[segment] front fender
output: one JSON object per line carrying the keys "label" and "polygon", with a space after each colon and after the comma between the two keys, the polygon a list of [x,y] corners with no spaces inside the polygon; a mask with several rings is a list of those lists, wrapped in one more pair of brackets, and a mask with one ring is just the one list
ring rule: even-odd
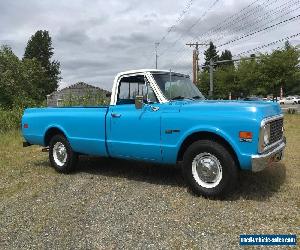
{"label": "front fender", "polygon": [[186,131],[182,135],[176,146],[177,150],[178,148],[177,155],[179,151],[181,146],[185,139],[192,135],[193,134],[197,133],[206,132],[212,133],[218,136],[223,138],[224,140],[228,142],[228,144],[232,147],[236,154],[238,158],[241,153],[237,144],[237,143],[232,136],[231,136],[223,130],[219,128],[211,126],[196,126]]}

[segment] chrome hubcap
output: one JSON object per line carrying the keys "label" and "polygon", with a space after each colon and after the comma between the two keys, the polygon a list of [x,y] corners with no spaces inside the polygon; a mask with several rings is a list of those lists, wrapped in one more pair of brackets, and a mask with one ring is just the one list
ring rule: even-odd
{"label": "chrome hubcap", "polygon": [[222,168],[220,163],[218,159],[213,155],[209,153],[205,152],[197,155],[194,159],[192,163],[192,173],[194,178],[199,185],[206,188],[212,188],[217,186],[220,182],[222,178]]}
{"label": "chrome hubcap", "polygon": [[65,163],[67,159],[67,152],[66,148],[63,143],[59,142],[56,142],[53,148],[53,156],[55,163],[59,166],[63,166]]}

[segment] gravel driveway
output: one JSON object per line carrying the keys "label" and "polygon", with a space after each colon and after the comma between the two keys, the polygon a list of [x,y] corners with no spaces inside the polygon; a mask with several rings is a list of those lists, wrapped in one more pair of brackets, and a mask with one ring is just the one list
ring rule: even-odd
{"label": "gravel driveway", "polygon": [[[18,133],[10,133],[2,137],[0,144],[1,156],[0,162],[1,172],[0,192],[1,196],[0,213],[0,249],[117,249],[121,248],[154,249],[184,248],[203,249],[230,249],[239,248],[239,235],[246,233],[252,234],[293,233],[299,235],[300,227],[299,211],[300,203],[299,194],[300,186],[299,155],[300,149],[299,145],[300,137],[299,129],[292,122],[287,132],[289,144],[284,162],[276,164],[260,173],[242,173],[236,191],[225,200],[211,200],[195,196],[189,192],[182,178],[180,167],[153,165],[134,162],[82,157],[77,171],[70,175],[57,174],[49,165],[47,155],[40,152],[40,148],[34,147],[24,149],[20,147],[22,139]],[[300,117],[287,119],[297,119],[292,121],[300,122]]]}

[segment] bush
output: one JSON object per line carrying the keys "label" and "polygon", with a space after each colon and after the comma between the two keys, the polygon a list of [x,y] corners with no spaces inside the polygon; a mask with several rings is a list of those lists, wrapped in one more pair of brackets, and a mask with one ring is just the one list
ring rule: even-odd
{"label": "bush", "polygon": [[9,110],[5,110],[1,108],[0,109],[0,133],[2,133],[12,130],[20,129],[21,123],[21,119],[23,112],[23,108],[14,108]]}

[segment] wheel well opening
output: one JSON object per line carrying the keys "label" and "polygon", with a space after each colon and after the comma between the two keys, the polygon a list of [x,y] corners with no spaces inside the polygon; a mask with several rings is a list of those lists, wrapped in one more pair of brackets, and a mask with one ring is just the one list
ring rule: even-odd
{"label": "wheel well opening", "polygon": [[50,141],[53,136],[60,134],[65,136],[65,135],[60,129],[56,128],[51,128],[46,132],[44,140],[45,146],[49,146]]}
{"label": "wheel well opening", "polygon": [[225,147],[230,153],[233,157],[238,167],[239,167],[239,162],[236,154],[231,145],[222,137],[213,133],[209,132],[199,132],[192,134],[185,139],[182,144],[178,153],[177,157],[177,161],[181,161],[183,160],[183,156],[188,147],[193,143],[199,140],[211,140],[219,143]]}

